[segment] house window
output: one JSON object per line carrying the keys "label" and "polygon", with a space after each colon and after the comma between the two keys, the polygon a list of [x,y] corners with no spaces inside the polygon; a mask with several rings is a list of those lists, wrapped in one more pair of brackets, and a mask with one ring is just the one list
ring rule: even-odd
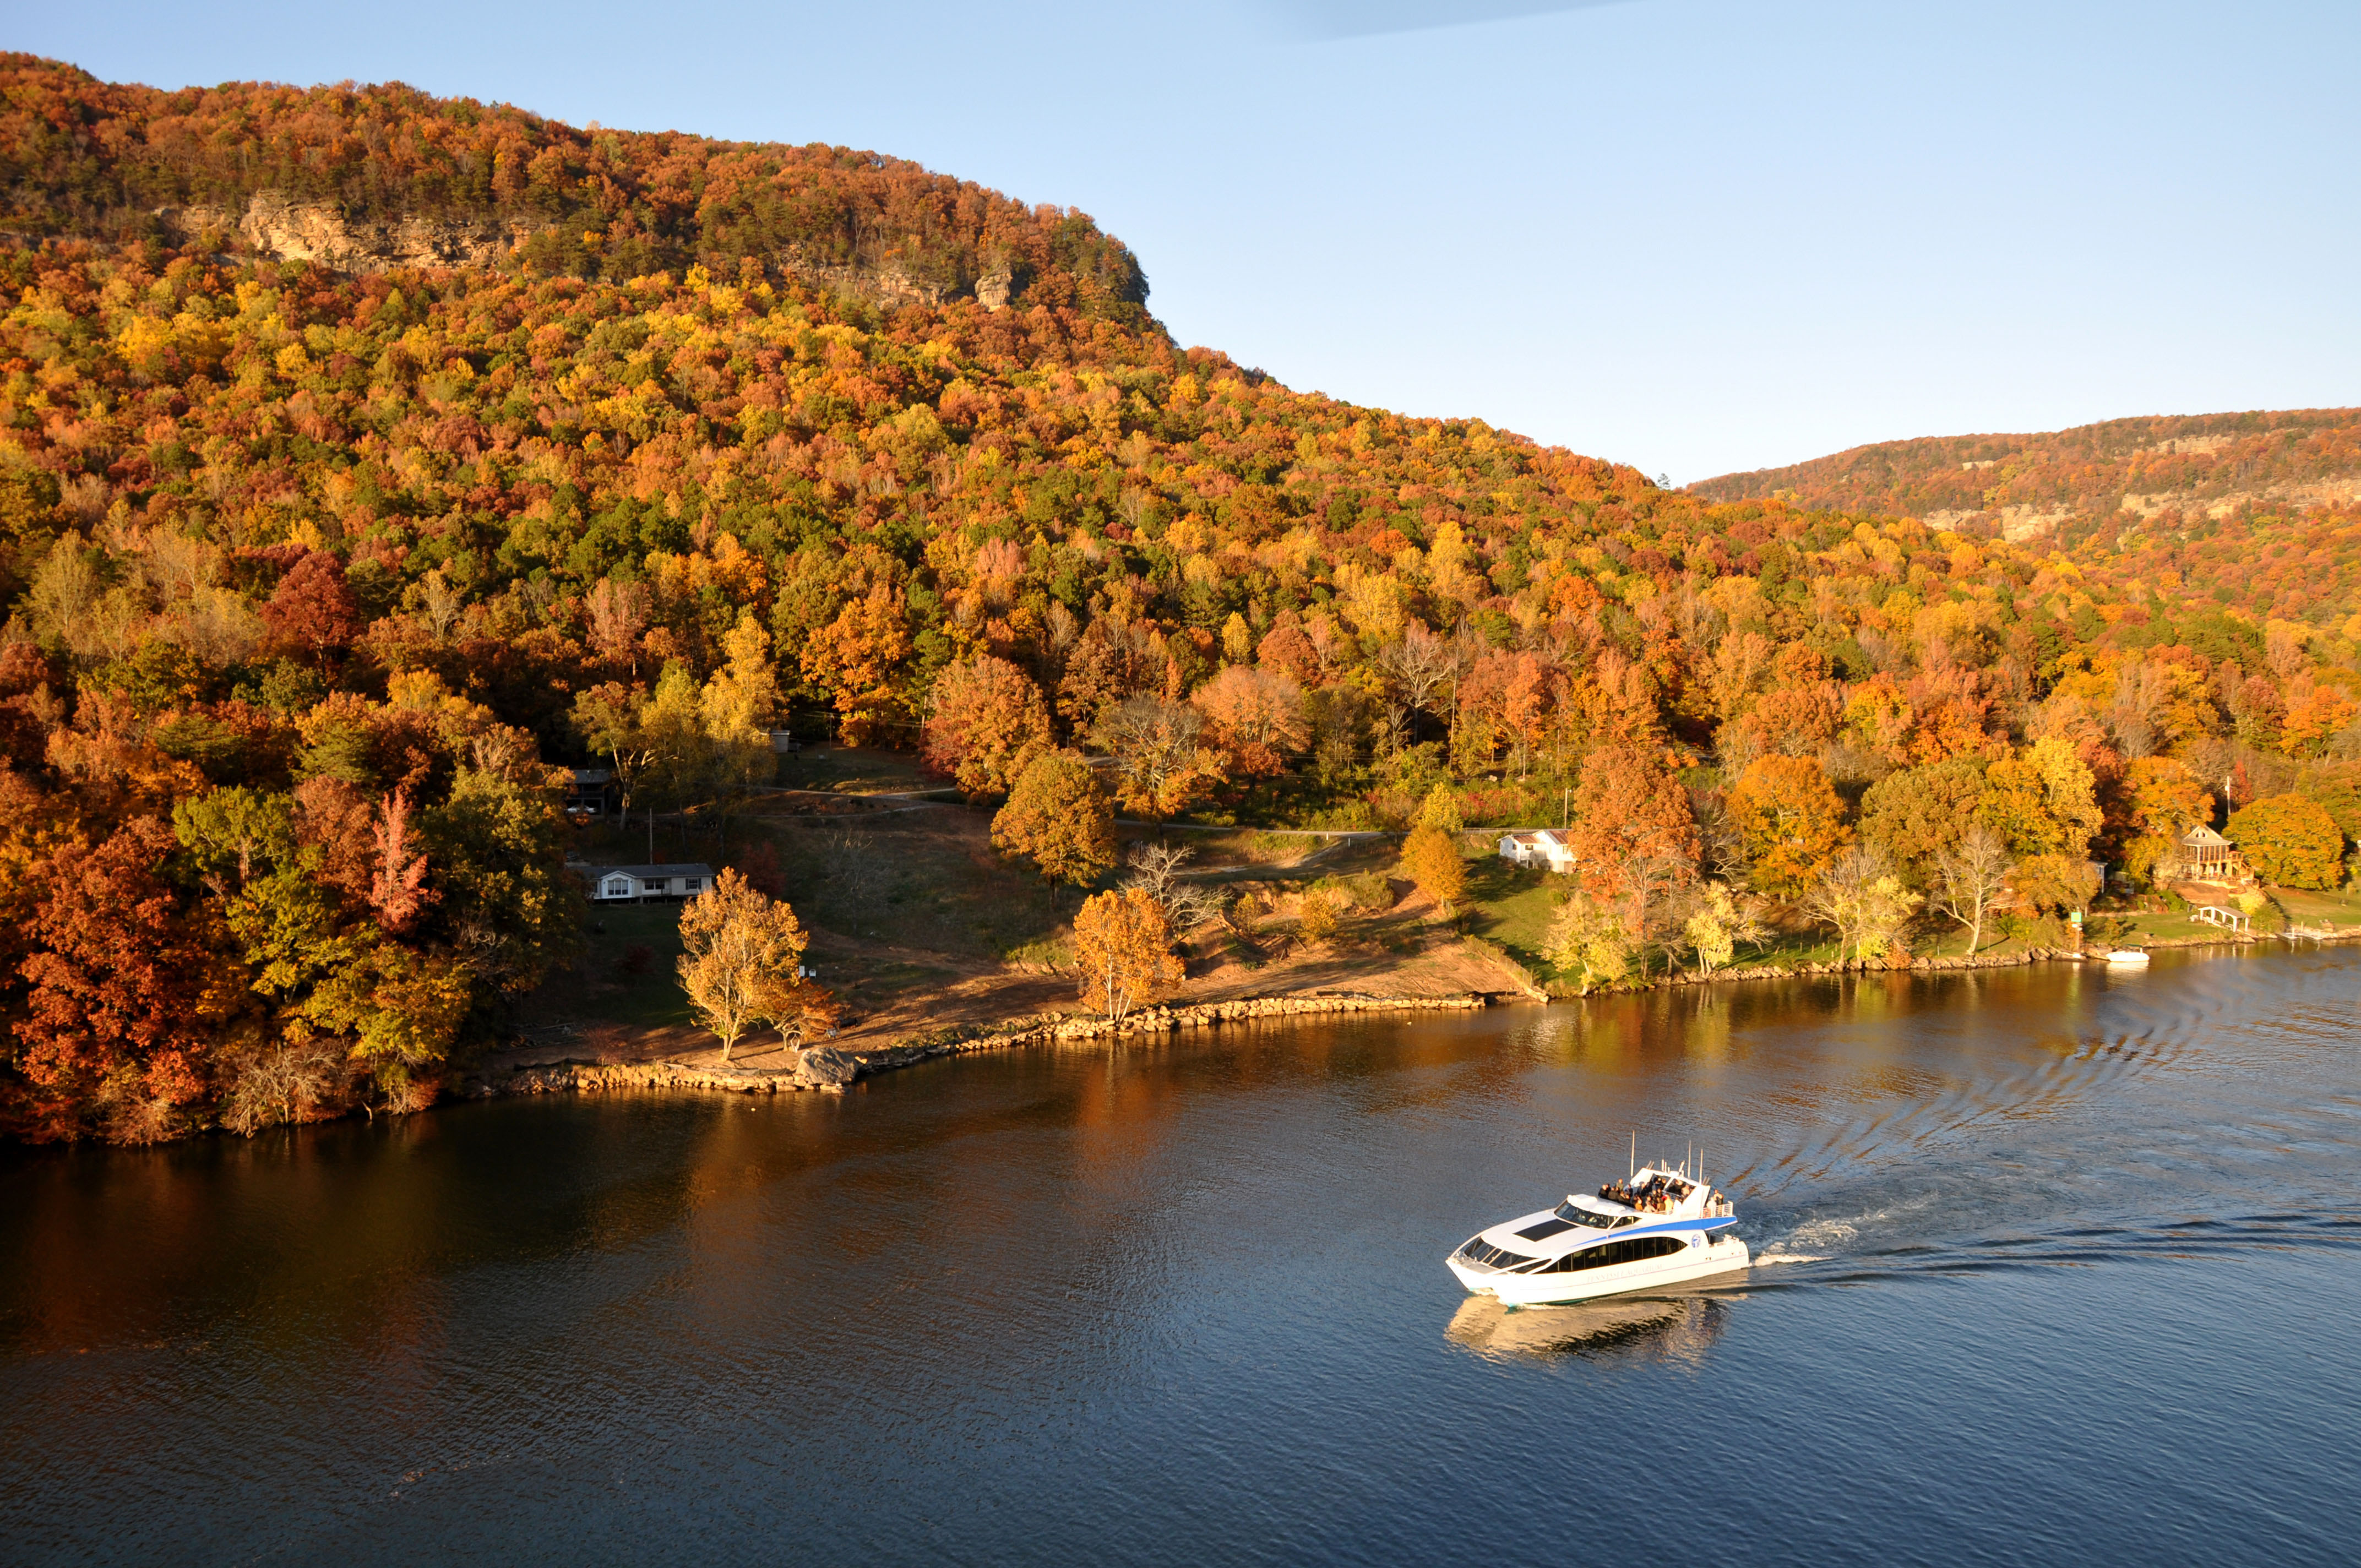
{"label": "house window", "polygon": [[694,894],[700,891],[702,885],[701,879],[693,877],[685,879],[684,885],[685,892]]}

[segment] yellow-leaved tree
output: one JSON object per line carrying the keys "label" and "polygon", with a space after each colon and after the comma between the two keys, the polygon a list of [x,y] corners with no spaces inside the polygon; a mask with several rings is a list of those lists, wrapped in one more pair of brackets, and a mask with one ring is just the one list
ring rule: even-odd
{"label": "yellow-leaved tree", "polygon": [[725,789],[768,782],[775,765],[769,732],[778,707],[778,684],[769,638],[751,610],[741,610],[738,623],[721,641],[726,663],[708,679],[700,695],[699,707],[707,735],[714,749],[716,770]]}
{"label": "yellow-leaved tree", "polygon": [[1838,960],[1886,959],[1899,948],[1908,919],[1924,899],[1907,890],[1881,850],[1874,846],[1855,844],[1830,861],[1801,900],[1806,910],[1836,928]]}
{"label": "yellow-leaved tree", "polygon": [[1148,888],[1132,887],[1096,895],[1084,903],[1074,922],[1073,951],[1081,976],[1081,995],[1085,1003],[1118,1023],[1133,1009],[1181,981],[1182,966],[1170,950],[1171,935],[1164,912]]}
{"label": "yellow-leaved tree", "polygon": [[709,889],[684,907],[679,925],[684,951],[676,966],[682,984],[699,1020],[722,1041],[722,1060],[728,1061],[736,1044],[757,1023],[771,1022],[791,1035],[786,1020],[801,1019],[814,1003],[825,1005],[826,996],[802,976],[800,961],[807,941],[790,906],[761,893],[734,870],[724,870]]}
{"label": "yellow-leaved tree", "polygon": [[1615,902],[1599,898],[1578,889],[1570,894],[1555,913],[1544,939],[1543,954],[1559,973],[1571,977],[1578,991],[1586,995],[1597,985],[1610,985],[1625,978],[1635,942],[1623,916]]}
{"label": "yellow-leaved tree", "polygon": [[1411,829],[1405,839],[1399,870],[1433,900],[1443,914],[1449,916],[1465,896],[1466,868],[1455,836],[1441,828],[1423,824]]}

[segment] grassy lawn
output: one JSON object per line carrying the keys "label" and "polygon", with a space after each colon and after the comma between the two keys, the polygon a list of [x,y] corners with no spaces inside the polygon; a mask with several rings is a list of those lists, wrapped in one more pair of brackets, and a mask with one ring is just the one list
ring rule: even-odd
{"label": "grassy lawn", "polygon": [[950,959],[996,963],[1011,951],[1049,938],[1060,920],[1071,919],[1079,900],[1071,889],[1062,890],[1054,916],[1044,883],[1004,861],[988,844],[988,812],[960,809],[931,809],[862,817],[767,819],[755,828],[777,846],[791,902],[807,925],[857,940],[942,954]]}
{"label": "grassy lawn", "polygon": [[681,904],[593,905],[585,930],[587,951],[583,971],[588,977],[579,1000],[580,1012],[634,1027],[689,1024],[691,1016],[676,977],[675,961],[682,952],[677,926]]}
{"label": "grassy lawn", "polygon": [[2276,896],[2294,922],[2308,925],[2332,924],[2341,926],[2361,924],[2361,892],[2346,890],[2313,891],[2280,888]]}
{"label": "grassy lawn", "polygon": [[927,773],[914,754],[878,749],[818,746],[779,757],[776,781],[781,786],[852,794],[894,793],[920,790],[949,789],[945,779]]}
{"label": "grassy lawn", "polygon": [[[1192,851],[1186,869],[1233,876],[1270,876],[1279,880],[1307,880],[1347,867],[1368,870],[1361,862],[1391,866],[1400,850],[1393,841],[1363,842],[1246,829],[1221,832],[1173,831],[1164,841]],[[1126,826],[1116,828],[1121,850],[1126,855],[1136,844],[1157,841],[1155,830]],[[1301,864],[1301,878],[1286,875]]]}
{"label": "grassy lawn", "polygon": [[2181,940],[2195,938],[2218,938],[2225,934],[2220,928],[2196,919],[2193,916],[2161,912],[2139,914],[2132,917],[2130,931],[2119,945],[2136,945],[2155,940]]}
{"label": "grassy lawn", "polygon": [[1462,918],[1463,930],[1505,948],[1514,959],[1539,975],[1550,968],[1540,953],[1560,897],[1570,882],[1536,868],[1521,867],[1504,860],[1488,847],[1480,852],[1462,849],[1467,859],[1466,907]]}

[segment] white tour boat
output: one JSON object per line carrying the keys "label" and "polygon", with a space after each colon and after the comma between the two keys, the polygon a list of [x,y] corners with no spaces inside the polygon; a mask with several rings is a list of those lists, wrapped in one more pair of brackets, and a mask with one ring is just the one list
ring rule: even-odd
{"label": "white tour boat", "polygon": [[1447,1265],[1469,1291],[1493,1295],[1505,1306],[1558,1304],[1634,1291],[1742,1269],[1751,1264],[1747,1245],[1728,1231],[1737,1223],[1730,1201],[1683,1168],[1638,1167],[1627,1179],[1604,1184],[1596,1197],[1571,1193],[1558,1206],[1497,1224],[1473,1236],[1447,1257]]}

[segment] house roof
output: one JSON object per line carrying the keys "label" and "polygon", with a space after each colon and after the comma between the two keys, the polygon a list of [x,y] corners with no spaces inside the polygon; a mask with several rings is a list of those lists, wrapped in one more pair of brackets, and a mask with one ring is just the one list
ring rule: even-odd
{"label": "house roof", "polygon": [[606,877],[619,873],[627,874],[639,881],[668,880],[680,877],[711,878],[714,874],[710,867],[703,862],[687,863],[609,866],[578,866],[574,869],[595,881],[603,881]]}
{"label": "house roof", "polygon": [[573,782],[577,785],[602,785],[613,782],[614,776],[611,770],[600,768],[577,768],[570,771]]}
{"label": "house roof", "polygon": [[2184,847],[2198,848],[2231,847],[2231,842],[2208,826],[2199,825],[2192,828],[2181,837],[2180,842]]}

